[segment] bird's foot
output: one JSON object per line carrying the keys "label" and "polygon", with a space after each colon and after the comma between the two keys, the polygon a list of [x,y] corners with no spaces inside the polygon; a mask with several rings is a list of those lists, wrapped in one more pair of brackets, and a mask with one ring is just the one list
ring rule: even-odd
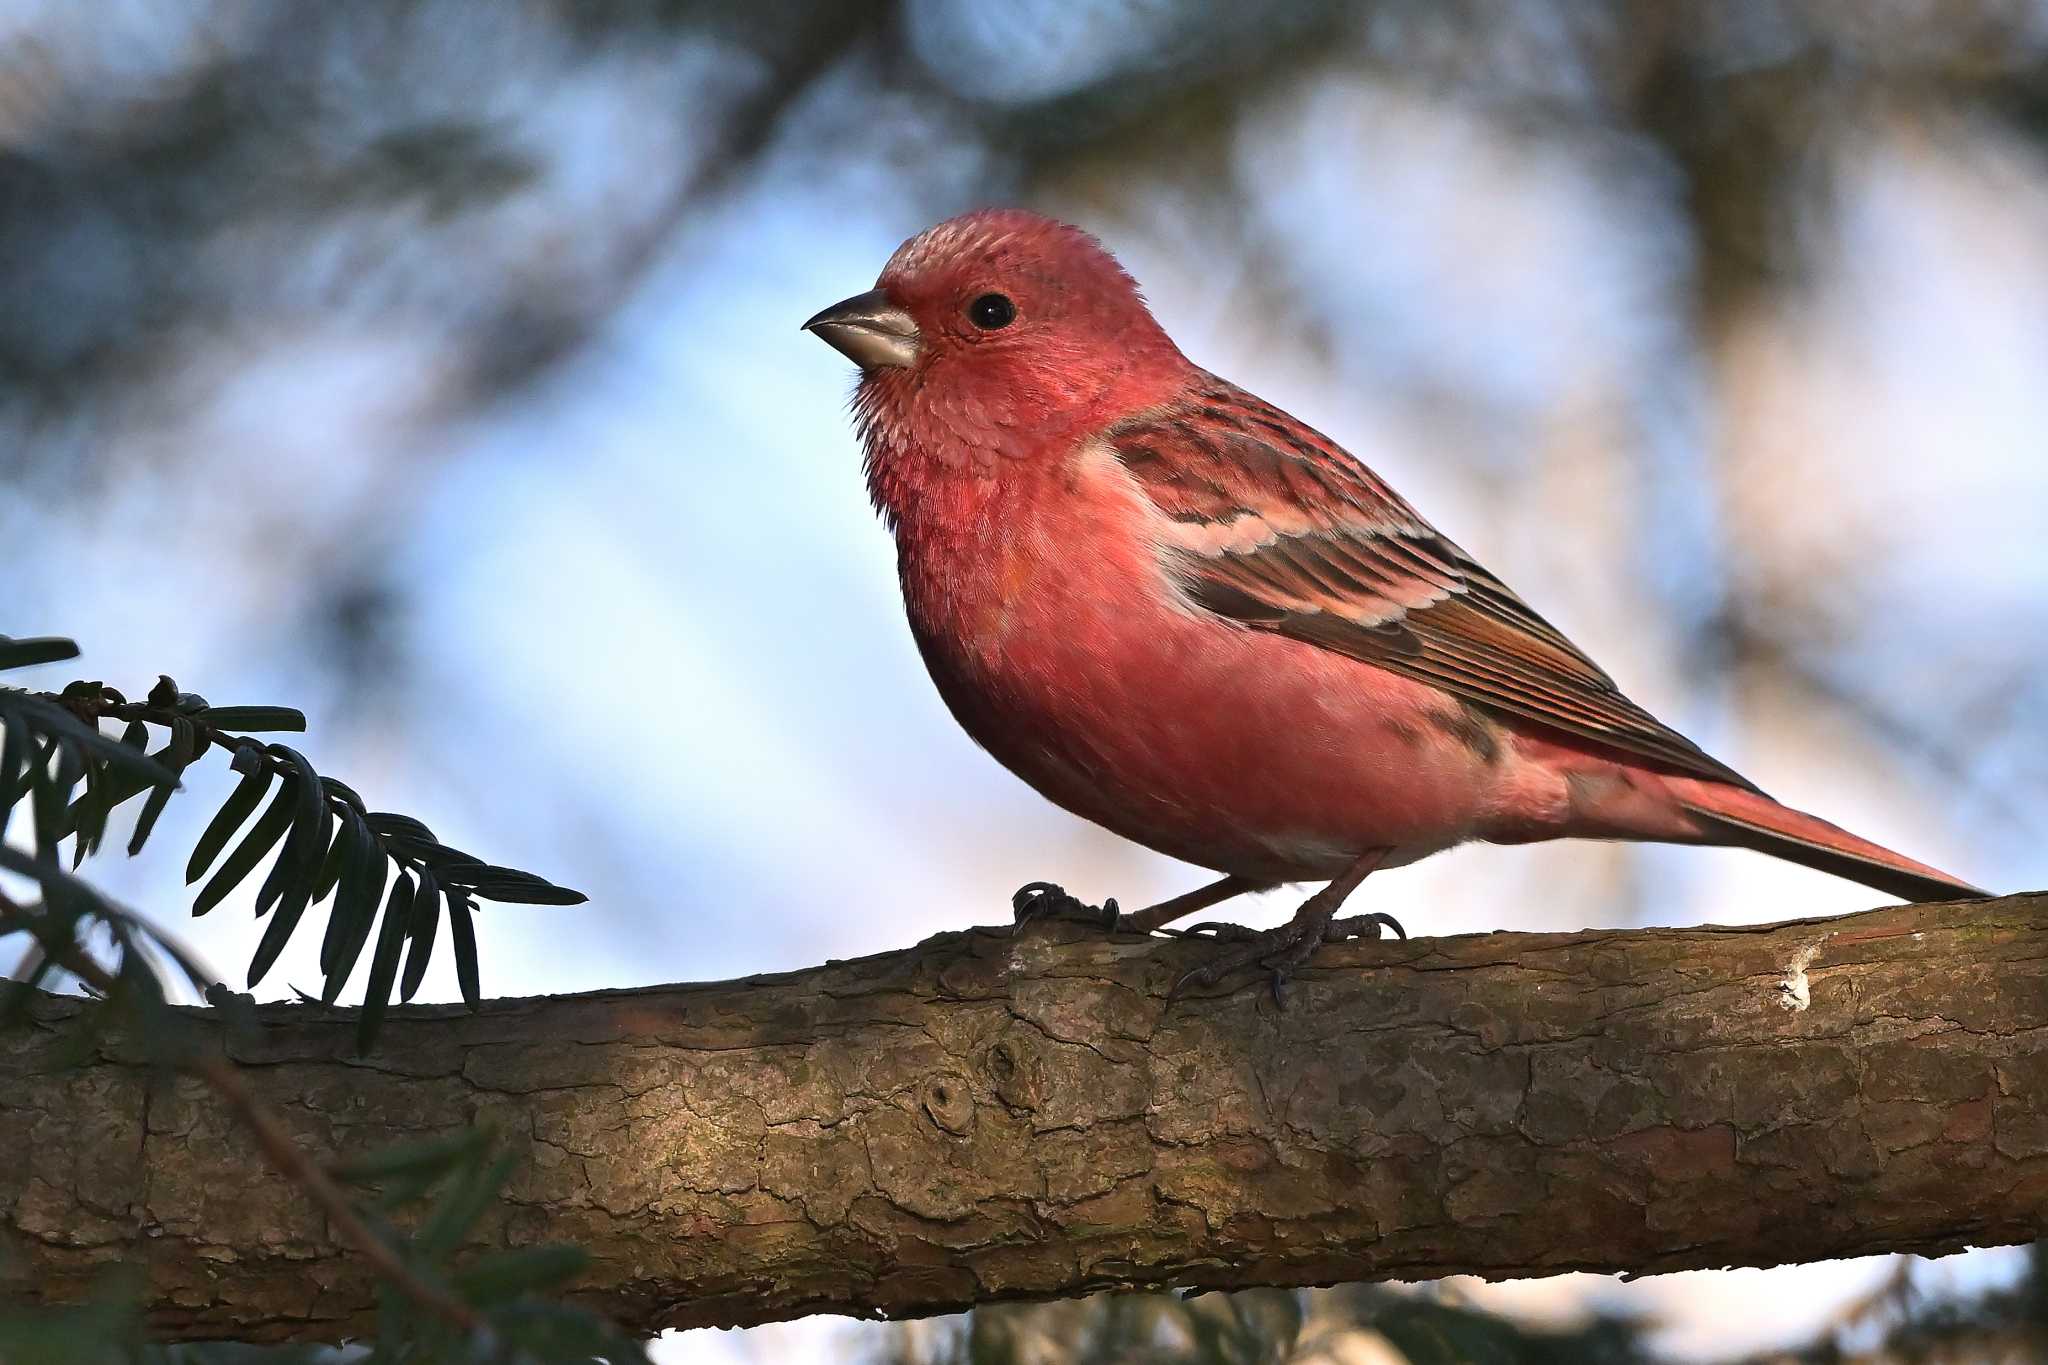
{"label": "bird's foot", "polygon": [[1072,920],[1110,931],[1116,930],[1122,917],[1115,898],[1109,898],[1100,906],[1088,904],[1071,895],[1058,885],[1042,881],[1025,884],[1012,896],[1014,929],[1042,920]]}
{"label": "bird's foot", "polygon": [[1383,937],[1386,929],[1405,941],[1407,933],[1395,918],[1380,911],[1335,920],[1313,915],[1301,916],[1275,928],[1259,931],[1228,922],[1205,922],[1187,928],[1185,937],[1208,937],[1218,942],[1240,945],[1234,950],[1182,975],[1168,992],[1168,1000],[1177,999],[1192,987],[1213,985],[1243,967],[1258,966],[1268,971],[1270,988],[1277,1008],[1286,1009],[1285,984],[1323,943]]}
{"label": "bird's foot", "polygon": [[1191,927],[1189,935],[1208,935],[1237,947],[1184,974],[1169,988],[1168,1001],[1176,1000],[1193,988],[1214,985],[1241,969],[1254,966],[1266,969],[1276,1005],[1285,1009],[1285,983],[1322,942],[1322,924],[1299,919],[1259,932],[1234,924],[1207,923]]}
{"label": "bird's foot", "polygon": [[1265,931],[1258,931],[1235,923],[1220,921],[1205,921],[1177,930],[1165,931],[1182,937],[1206,938],[1219,943],[1249,943],[1261,939]]}
{"label": "bird's foot", "polygon": [[[1383,912],[1371,912],[1365,914],[1334,919],[1324,928],[1322,942],[1331,943],[1355,939],[1379,939],[1388,932],[1405,941],[1408,936],[1403,926],[1392,916]],[[1275,931],[1258,931],[1232,922],[1206,921],[1178,930],[1160,931],[1184,937],[1203,937],[1216,942],[1244,944],[1260,941]]]}
{"label": "bird's foot", "polygon": [[1337,942],[1355,939],[1381,939],[1390,931],[1396,938],[1406,941],[1408,936],[1403,926],[1391,915],[1381,912],[1369,913],[1335,919],[1324,929],[1323,942]]}

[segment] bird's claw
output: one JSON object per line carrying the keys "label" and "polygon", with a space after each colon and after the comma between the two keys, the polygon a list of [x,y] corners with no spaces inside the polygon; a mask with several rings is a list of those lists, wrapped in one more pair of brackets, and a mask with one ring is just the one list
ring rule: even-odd
{"label": "bird's claw", "polygon": [[1386,929],[1405,941],[1407,934],[1395,918],[1381,911],[1327,921],[1322,925],[1296,920],[1261,932],[1243,926],[1221,922],[1207,922],[1189,927],[1185,935],[1212,937],[1217,941],[1239,945],[1236,949],[1182,975],[1166,993],[1169,1001],[1179,998],[1191,987],[1214,985],[1241,968],[1256,965],[1269,971],[1269,985],[1276,1007],[1286,1009],[1285,985],[1323,943],[1382,937]]}
{"label": "bird's claw", "polygon": [[1260,938],[1260,932],[1235,923],[1220,921],[1205,921],[1187,927],[1177,933],[1182,937],[1208,938],[1212,941],[1222,943],[1247,943]]}
{"label": "bird's claw", "polygon": [[1327,943],[1356,939],[1379,939],[1385,937],[1384,930],[1391,930],[1394,936],[1404,941],[1409,938],[1405,930],[1395,917],[1383,912],[1370,912],[1364,914],[1335,919],[1325,929],[1322,941]]}
{"label": "bird's claw", "polygon": [[1039,881],[1026,884],[1012,895],[1013,929],[1041,920],[1061,919],[1078,921],[1112,931],[1118,927],[1121,917],[1116,898],[1107,898],[1100,907],[1080,901],[1055,883]]}
{"label": "bird's claw", "polygon": [[1202,925],[1188,931],[1213,930],[1218,940],[1239,945],[1199,967],[1190,970],[1177,979],[1166,995],[1169,1001],[1177,999],[1194,987],[1214,985],[1241,968],[1257,965],[1269,968],[1275,1003],[1285,1008],[1284,985],[1288,976],[1313,951],[1319,936],[1303,932],[1304,926],[1291,922],[1268,930],[1252,931],[1236,925]]}

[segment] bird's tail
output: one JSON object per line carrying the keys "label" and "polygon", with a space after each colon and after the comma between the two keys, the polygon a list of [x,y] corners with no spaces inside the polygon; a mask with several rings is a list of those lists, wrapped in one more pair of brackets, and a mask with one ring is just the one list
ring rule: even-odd
{"label": "bird's tail", "polygon": [[1992,894],[1959,879],[1856,836],[1820,818],[1784,806],[1757,792],[1713,782],[1681,779],[1668,784],[1680,807],[1699,824],[1705,842],[1748,848],[1852,880],[1909,901],[1949,901],[1985,897]]}

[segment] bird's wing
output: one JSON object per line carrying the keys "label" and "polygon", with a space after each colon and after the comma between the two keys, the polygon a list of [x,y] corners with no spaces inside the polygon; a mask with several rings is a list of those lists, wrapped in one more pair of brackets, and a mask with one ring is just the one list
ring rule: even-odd
{"label": "bird's wing", "polygon": [[1164,552],[1192,602],[1222,617],[1319,646],[1438,686],[1466,700],[1689,773],[1755,790],[1751,784],[1625,697],[1606,673],[1502,583],[1431,526],[1373,473],[1317,432],[1233,385],[1210,378],[1182,403],[1119,423],[1106,434],[1117,456],[1167,521]]}

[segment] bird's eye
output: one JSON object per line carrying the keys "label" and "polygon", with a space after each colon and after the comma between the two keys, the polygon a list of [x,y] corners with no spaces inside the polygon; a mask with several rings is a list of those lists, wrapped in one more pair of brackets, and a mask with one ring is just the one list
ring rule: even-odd
{"label": "bird's eye", "polygon": [[1011,299],[1001,293],[988,293],[975,298],[968,308],[968,316],[975,326],[984,330],[998,330],[1010,324],[1016,318],[1016,308]]}

